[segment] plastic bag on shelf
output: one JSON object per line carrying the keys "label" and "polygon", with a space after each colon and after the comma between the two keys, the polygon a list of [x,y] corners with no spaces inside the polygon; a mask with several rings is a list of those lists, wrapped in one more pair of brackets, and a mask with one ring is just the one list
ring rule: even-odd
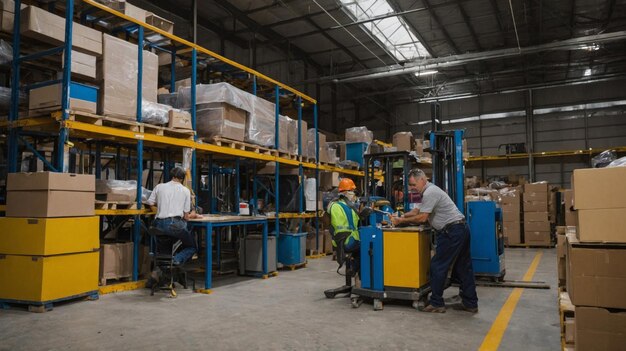
{"label": "plastic bag on shelf", "polygon": [[178,94],[176,91],[175,93],[159,94],[158,97],[158,103],[168,105],[174,108],[179,108]]}
{"label": "plastic bag on shelf", "polygon": [[369,144],[373,142],[373,132],[367,129],[367,127],[362,126],[358,127],[347,128],[345,131],[345,142],[365,142]]}
{"label": "plastic bag on shelf", "polygon": [[611,162],[607,167],[607,168],[618,167],[626,167],[626,156],[624,157],[622,157]]}
{"label": "plastic bag on shelf", "polygon": [[490,189],[501,189],[507,187],[508,185],[507,183],[500,181],[494,181],[490,183],[489,186]]}
{"label": "plastic bag on shelf", "polygon": [[11,63],[13,58],[13,50],[11,44],[10,44],[4,40],[0,39],[0,65],[3,65]]}
{"label": "plastic bag on shelf", "polygon": [[615,160],[616,160],[616,156],[613,150],[606,150],[592,158],[591,162],[592,166],[592,168],[600,168],[605,167]]}
{"label": "plastic bag on shelf", "polygon": [[172,110],[172,106],[142,100],[142,122],[155,125],[167,125],[169,121],[169,111]]}
{"label": "plastic bag on shelf", "polygon": [[[250,113],[254,113],[256,96],[233,86],[227,83],[216,83],[214,84],[200,84],[196,85],[196,104],[225,103],[243,110]],[[180,108],[188,109],[191,108],[191,86],[183,86],[178,89],[179,95],[179,104]]]}
{"label": "plastic bag on shelf", "polygon": [[[96,180],[96,195],[106,195],[116,199],[115,201],[129,201],[133,202],[136,201],[137,185],[137,180]],[[152,191],[142,187],[142,203],[147,202]]]}

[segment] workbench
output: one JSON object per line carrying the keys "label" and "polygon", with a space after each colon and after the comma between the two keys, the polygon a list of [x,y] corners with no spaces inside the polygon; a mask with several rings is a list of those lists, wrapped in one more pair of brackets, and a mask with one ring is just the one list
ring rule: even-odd
{"label": "workbench", "polygon": [[236,226],[259,225],[263,225],[262,238],[262,276],[266,277],[268,273],[267,264],[267,250],[268,228],[268,222],[267,217],[259,216],[216,215],[212,214],[207,214],[202,217],[188,220],[188,224],[191,228],[195,227],[204,228],[205,232],[206,253],[205,256],[205,289],[198,292],[210,293],[210,289],[212,284],[212,234],[214,228]]}

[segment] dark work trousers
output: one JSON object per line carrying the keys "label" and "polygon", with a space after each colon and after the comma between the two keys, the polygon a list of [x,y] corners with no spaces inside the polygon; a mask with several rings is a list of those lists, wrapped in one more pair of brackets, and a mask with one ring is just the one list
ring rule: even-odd
{"label": "dark work trousers", "polygon": [[430,273],[430,283],[432,291],[430,303],[433,307],[444,307],[443,293],[445,286],[448,273],[452,264],[452,278],[460,283],[459,294],[465,307],[472,308],[476,308],[478,304],[475,281],[471,258],[470,247],[470,233],[469,228],[466,224],[460,223],[451,226],[445,230],[437,231],[437,241],[436,252],[434,256],[431,260]]}
{"label": "dark work trousers", "polygon": [[183,263],[189,260],[197,251],[197,246],[195,238],[192,232],[188,230],[186,221],[181,218],[177,217],[175,218],[155,219],[153,225],[164,232],[169,236],[176,239],[180,239],[182,242],[182,250],[175,255],[174,260],[179,263]]}

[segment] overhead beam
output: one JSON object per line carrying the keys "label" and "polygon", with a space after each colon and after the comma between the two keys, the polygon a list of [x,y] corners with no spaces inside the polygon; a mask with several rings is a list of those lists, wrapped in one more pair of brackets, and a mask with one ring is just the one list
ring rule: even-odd
{"label": "overhead beam", "polygon": [[[216,3],[229,12],[238,20],[255,32],[260,34],[269,39],[279,39],[283,37],[280,34],[271,29],[261,25],[247,16],[245,13],[228,1],[224,0],[215,0]],[[309,55],[298,47],[285,43],[277,45],[279,48],[288,54],[293,53],[299,58],[316,68],[318,72],[322,72],[322,67],[316,62],[309,58]]]}
{"label": "overhead beam", "polygon": [[436,70],[442,68],[464,65],[473,62],[519,56],[547,51],[568,50],[578,49],[583,45],[607,43],[626,39],[626,30],[616,32],[587,36],[532,46],[519,48],[511,48],[449,56],[417,60],[414,60],[403,65],[396,65],[357,72],[353,72],[332,76],[322,77],[317,80],[320,82],[326,82],[343,83],[381,78],[418,72],[422,70]]}
{"label": "overhead beam", "polygon": [[[246,40],[238,37],[232,33],[217,25],[213,22],[202,18],[198,18],[197,25],[213,32],[241,48],[247,48],[248,44]],[[182,8],[171,1],[163,0],[154,0],[150,2],[155,6],[178,17],[185,19],[188,19],[192,9]]]}

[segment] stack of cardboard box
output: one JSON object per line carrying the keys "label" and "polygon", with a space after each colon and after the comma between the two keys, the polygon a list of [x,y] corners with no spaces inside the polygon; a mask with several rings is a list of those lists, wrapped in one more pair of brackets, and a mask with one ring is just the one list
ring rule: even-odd
{"label": "stack of cardboard box", "polygon": [[514,245],[522,243],[521,230],[521,208],[522,210],[521,201],[522,195],[518,188],[506,193],[501,196],[500,204],[503,215],[503,230],[505,245]]}
{"label": "stack of cardboard box", "polygon": [[393,147],[395,147],[397,151],[414,151],[415,147],[415,140],[411,132],[398,132],[393,135],[393,139],[392,143]]}
{"label": "stack of cardboard box", "polygon": [[613,168],[587,169],[575,170],[572,179],[574,198],[574,208],[577,213],[578,226],[576,234],[567,233],[566,274],[567,291],[572,302],[575,306],[575,345],[577,350],[622,350],[626,344],[626,300],[623,295],[626,290],[626,181],[626,168],[621,167]]}
{"label": "stack of cardboard box", "polygon": [[6,217],[0,219],[0,291],[0,299],[24,302],[30,305],[42,305],[73,297],[95,294],[98,288],[99,236],[99,217],[94,215],[95,187],[95,179],[93,175],[82,175],[65,173],[39,172],[37,173],[12,173],[8,175]]}
{"label": "stack of cardboard box", "polygon": [[537,183],[524,184],[523,204],[524,218],[524,243],[530,245],[546,246],[551,245],[551,226],[549,221],[548,208],[548,202],[549,198],[548,191],[548,182],[539,182]]}

